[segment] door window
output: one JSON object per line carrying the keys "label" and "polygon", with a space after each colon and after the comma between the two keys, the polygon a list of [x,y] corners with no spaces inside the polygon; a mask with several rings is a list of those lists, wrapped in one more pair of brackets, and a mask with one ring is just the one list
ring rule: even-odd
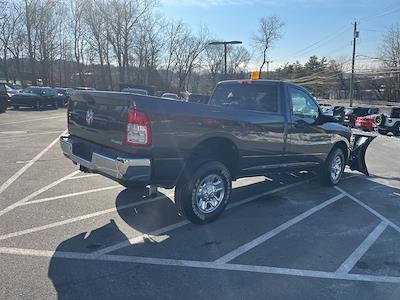
{"label": "door window", "polygon": [[319,115],[319,111],[318,106],[312,98],[308,94],[301,90],[294,87],[289,87],[289,92],[291,100],[292,110],[292,114],[299,117],[304,118],[309,118],[316,119]]}

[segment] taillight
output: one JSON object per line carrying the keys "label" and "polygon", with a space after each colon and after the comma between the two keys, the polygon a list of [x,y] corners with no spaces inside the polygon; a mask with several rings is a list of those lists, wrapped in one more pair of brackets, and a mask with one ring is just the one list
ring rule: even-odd
{"label": "taillight", "polygon": [[151,146],[151,133],[150,122],[148,117],[146,113],[139,111],[135,109],[129,109],[128,114],[126,128],[126,143],[130,145],[139,146]]}

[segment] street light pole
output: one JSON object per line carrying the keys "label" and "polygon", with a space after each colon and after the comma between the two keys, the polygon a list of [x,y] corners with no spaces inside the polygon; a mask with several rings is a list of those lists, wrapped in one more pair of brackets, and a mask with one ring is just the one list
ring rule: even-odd
{"label": "street light pole", "polygon": [[226,81],[227,77],[227,45],[225,42],[224,47],[224,78]]}
{"label": "street light pole", "polygon": [[224,45],[224,79],[227,79],[227,45],[234,44],[242,44],[242,41],[212,41],[214,42],[210,42],[209,45]]}
{"label": "street light pole", "polygon": [[267,65],[267,78],[268,80],[270,76],[268,75],[270,75],[269,72],[269,66],[271,62],[272,64],[272,61],[268,61],[270,60],[266,61]]}

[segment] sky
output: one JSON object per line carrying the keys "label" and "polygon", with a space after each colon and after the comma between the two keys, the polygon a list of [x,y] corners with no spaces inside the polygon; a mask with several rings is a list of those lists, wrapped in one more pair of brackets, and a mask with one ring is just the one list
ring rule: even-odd
{"label": "sky", "polygon": [[[190,25],[194,30],[202,24],[206,25],[214,38],[220,40],[242,40],[244,46],[249,49],[253,57],[251,66],[256,64],[259,60],[253,46],[252,38],[257,29],[260,18],[264,16],[277,15],[285,24],[283,31],[283,36],[269,52],[269,60],[272,60],[271,69],[275,69],[287,62],[299,61],[303,63],[312,55],[322,56],[344,60],[351,59],[352,47],[353,25],[356,19],[360,34],[357,44],[357,55],[377,57],[383,36],[390,26],[400,23],[400,0],[394,0],[161,0],[159,11],[168,18],[182,21]],[[370,63],[366,58],[360,56],[358,62],[362,64]]]}

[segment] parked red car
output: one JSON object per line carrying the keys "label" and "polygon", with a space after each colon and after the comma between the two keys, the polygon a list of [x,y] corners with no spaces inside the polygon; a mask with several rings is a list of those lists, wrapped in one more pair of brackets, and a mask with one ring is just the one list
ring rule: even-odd
{"label": "parked red car", "polygon": [[365,131],[374,131],[376,126],[375,121],[375,119],[376,115],[369,115],[367,116],[361,117],[357,117],[355,120],[355,127],[358,128],[359,128]]}

